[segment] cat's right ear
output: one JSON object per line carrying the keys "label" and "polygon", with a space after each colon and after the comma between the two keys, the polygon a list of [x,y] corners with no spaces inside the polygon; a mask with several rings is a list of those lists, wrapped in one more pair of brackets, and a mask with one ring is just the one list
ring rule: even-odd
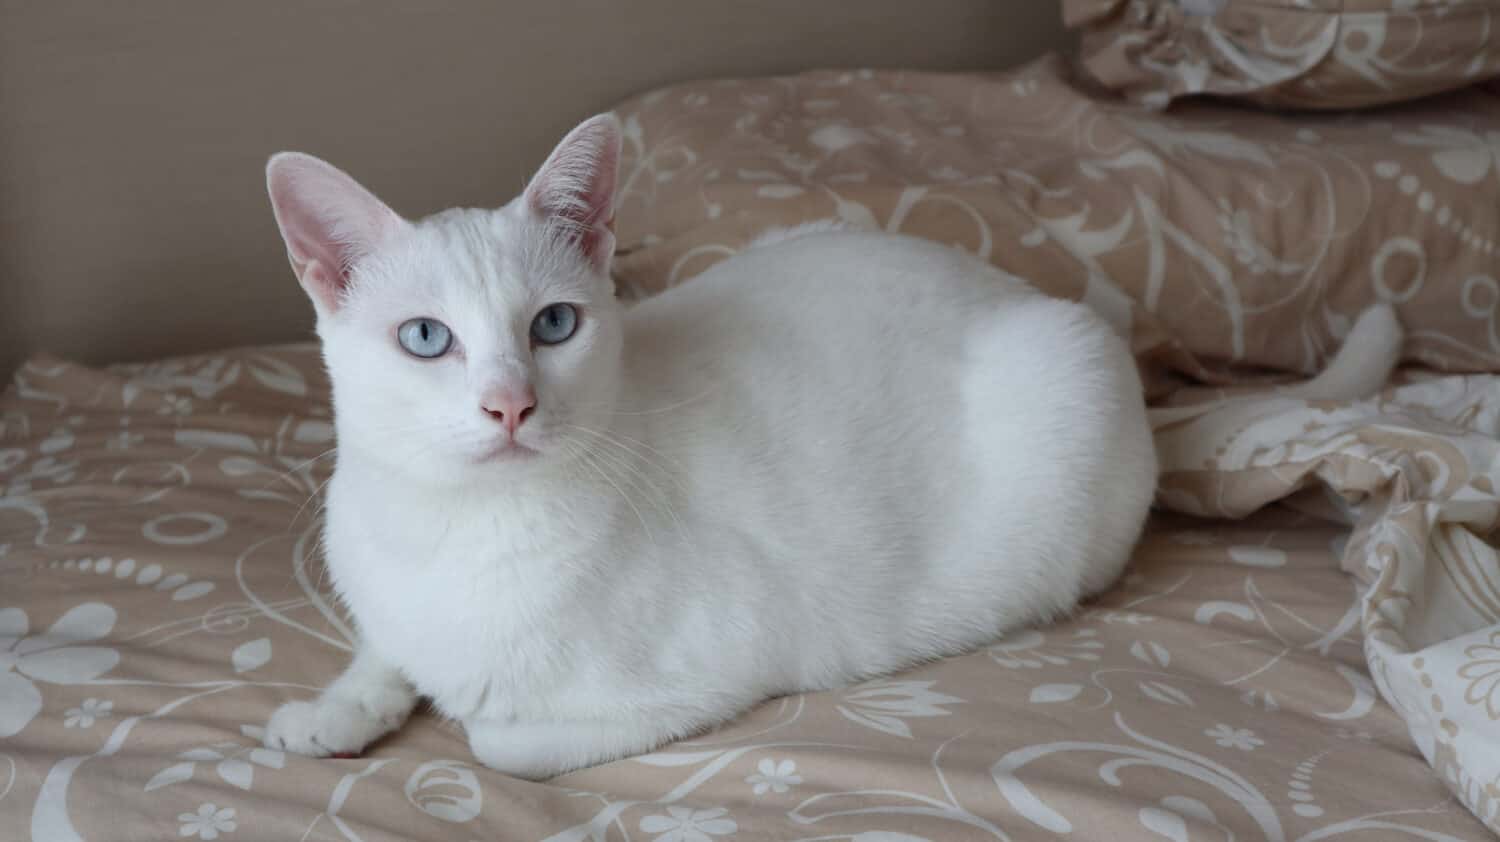
{"label": "cat's right ear", "polygon": [[336,313],[342,302],[355,264],[378,247],[380,243],[408,223],[346,173],[313,156],[295,152],[283,152],[273,156],[267,164],[267,187],[276,219],[295,273],[321,315]]}

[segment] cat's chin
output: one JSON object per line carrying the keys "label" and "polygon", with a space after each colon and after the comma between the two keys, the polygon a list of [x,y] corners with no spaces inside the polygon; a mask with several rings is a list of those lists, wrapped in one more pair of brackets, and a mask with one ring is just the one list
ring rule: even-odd
{"label": "cat's chin", "polygon": [[479,465],[528,462],[538,459],[542,454],[534,448],[514,442],[506,442],[487,446],[476,454],[473,458],[473,462]]}

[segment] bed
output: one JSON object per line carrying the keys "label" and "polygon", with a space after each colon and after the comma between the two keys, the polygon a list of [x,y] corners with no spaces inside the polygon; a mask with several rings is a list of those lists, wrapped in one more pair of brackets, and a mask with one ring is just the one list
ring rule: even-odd
{"label": "bed", "polygon": [[[973,839],[1485,839],[1500,827],[1500,571],[1491,539],[1500,521],[1500,381],[1485,372],[1500,362],[1493,252],[1500,227],[1500,99],[1476,89],[1373,113],[1293,117],[1200,103],[1159,116],[1104,96],[1050,57],[1002,75],[837,71],[666,87],[620,106],[627,133],[616,270],[622,295],[643,296],[684,281],[769,227],[824,219],[916,234],[967,248],[1056,294],[1086,300],[1129,336],[1148,383],[1163,471],[1157,510],[1122,582],[1059,625],[1013,632],[980,651],[841,690],[772,700],[725,727],[650,754],[532,784],[478,766],[457,727],[426,712],[358,758],[310,759],[262,748],[259,730],[280,702],[313,695],[348,659],[352,634],[324,582],[318,551],[319,496],[335,455],[326,382],[313,344],[265,345],[139,364],[87,366],[42,354],[21,365],[0,402],[0,825],[6,839],[521,839],[686,842],[760,838],[878,842]],[[1410,332],[1404,371],[1381,395],[1348,403],[1312,403],[1276,396],[1273,383],[1317,370],[1364,305],[1392,300]]]}

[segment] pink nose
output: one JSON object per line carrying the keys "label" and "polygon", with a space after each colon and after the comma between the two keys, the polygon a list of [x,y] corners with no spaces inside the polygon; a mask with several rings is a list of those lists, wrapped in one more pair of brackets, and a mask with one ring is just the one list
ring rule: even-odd
{"label": "pink nose", "polygon": [[518,428],[534,411],[536,404],[534,391],[527,386],[519,389],[497,389],[487,392],[481,399],[481,409],[497,421],[504,424],[510,436],[514,438]]}

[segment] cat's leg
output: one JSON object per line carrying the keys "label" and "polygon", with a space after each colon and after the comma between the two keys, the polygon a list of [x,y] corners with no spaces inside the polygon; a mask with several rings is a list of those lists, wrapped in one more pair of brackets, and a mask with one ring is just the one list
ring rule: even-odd
{"label": "cat's leg", "polygon": [[480,719],[464,721],[471,749],[478,760],[489,767],[513,776],[533,780],[542,780],[581,768],[648,752],[693,730],[680,723],[655,722],[647,720],[575,721],[531,721],[523,723]]}
{"label": "cat's leg", "polygon": [[416,702],[416,694],[399,672],[385,662],[367,646],[359,645],[350,666],[313,701],[295,701],[284,704],[273,714],[265,729],[264,743],[267,747],[318,757],[340,754],[356,754],[378,738],[399,728],[408,717]]}

